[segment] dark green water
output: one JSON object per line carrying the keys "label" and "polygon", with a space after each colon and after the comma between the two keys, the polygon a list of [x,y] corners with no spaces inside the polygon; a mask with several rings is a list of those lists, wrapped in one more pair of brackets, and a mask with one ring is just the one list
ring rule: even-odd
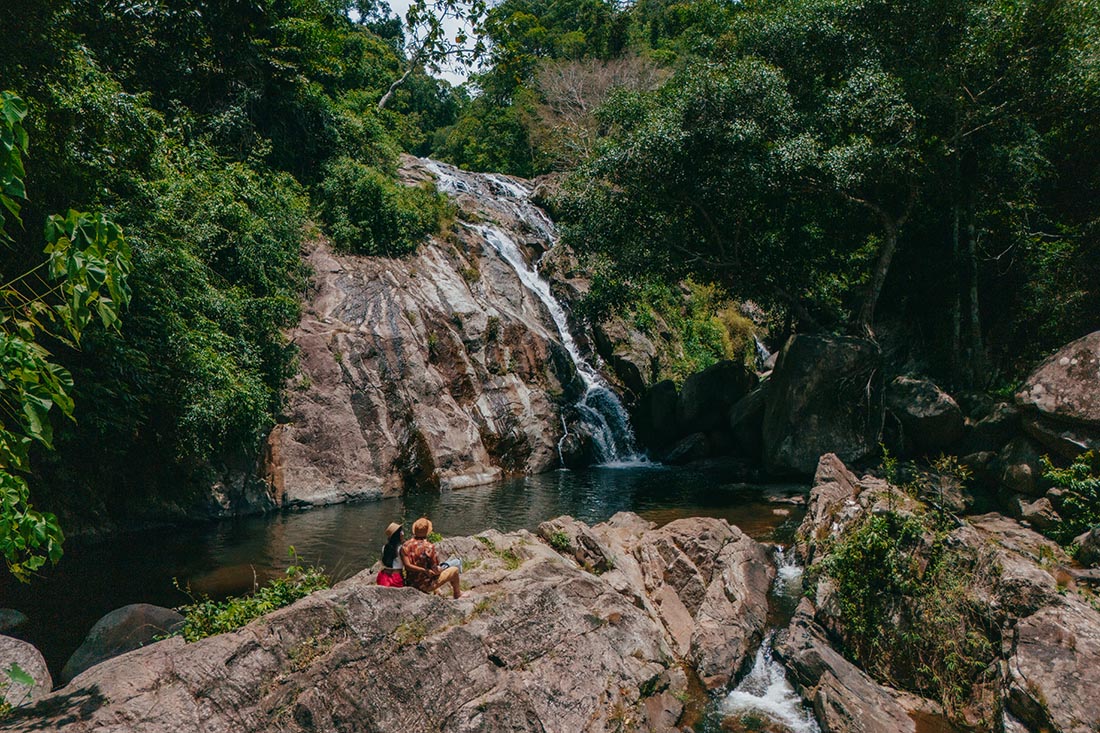
{"label": "dark green water", "polygon": [[806,486],[752,486],[737,482],[732,467],[713,466],[705,468],[647,467],[561,471],[457,491],[421,493],[375,502],[350,504],[229,521],[208,525],[121,536],[101,545],[71,543],[61,564],[24,587],[6,580],[0,588],[0,607],[17,608],[31,620],[15,634],[41,648],[55,677],[90,628],[104,614],[123,605],[141,602],[173,607],[187,602],[187,597],[173,586],[174,577],[194,592],[218,597],[244,593],[283,571],[291,563],[287,549],[293,545],[303,562],[322,565],[338,581],[372,565],[379,558],[384,528],[392,521],[402,521],[406,527],[421,514],[431,518],[437,531],[446,536],[473,534],[492,527],[499,530],[534,529],[540,522],[567,513],[593,524],[623,510],[633,511],[660,524],[688,516],[721,516],[758,539],[784,540],[800,520],[803,509],[783,500],[805,494]]}

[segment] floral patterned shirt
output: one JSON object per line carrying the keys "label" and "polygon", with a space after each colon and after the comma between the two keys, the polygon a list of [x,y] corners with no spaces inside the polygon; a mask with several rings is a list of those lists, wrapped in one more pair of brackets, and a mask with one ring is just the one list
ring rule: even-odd
{"label": "floral patterned shirt", "polygon": [[[417,566],[430,570],[439,564],[438,556],[434,544],[426,539],[413,538],[405,542],[402,548],[403,553]],[[407,585],[414,587],[425,592],[429,591],[436,581],[436,577],[427,572],[414,570],[406,566],[405,571]]]}

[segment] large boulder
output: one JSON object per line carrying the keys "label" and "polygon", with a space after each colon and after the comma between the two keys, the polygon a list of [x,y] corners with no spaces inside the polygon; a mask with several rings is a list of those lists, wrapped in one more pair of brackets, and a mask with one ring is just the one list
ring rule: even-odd
{"label": "large boulder", "polygon": [[872,342],[860,338],[800,334],[789,339],[780,354],[771,379],[763,427],[763,450],[765,466],[776,473],[812,475],[821,455],[835,452],[843,461],[855,461],[870,455],[877,449],[884,418],[882,369],[880,349]]}
{"label": "large boulder", "polygon": [[1075,538],[1074,542],[1078,547],[1076,557],[1080,563],[1087,565],[1094,565],[1100,562],[1100,527],[1094,527]]}
{"label": "large boulder", "polygon": [[1039,496],[1042,492],[1039,481],[1041,473],[1041,449],[1035,442],[1023,436],[1014,437],[1000,453],[1001,482],[1013,492],[1031,496]]}
{"label": "large boulder", "polygon": [[1028,378],[1016,397],[1017,402],[1021,407],[1057,421],[1073,423],[1100,429],[1100,331],[1096,331],[1069,344],[1044,361]]}
{"label": "large boulder", "polygon": [[910,442],[922,453],[943,451],[956,444],[962,435],[964,423],[962,412],[953,398],[929,380],[900,376],[890,382],[886,392],[886,404],[901,423],[905,439]]}
{"label": "large boulder", "polygon": [[507,534],[492,531],[442,542],[441,552],[465,559],[464,592],[459,600],[375,585],[371,569],[255,621],[239,630],[188,644],[176,636],[91,667],[66,686],[6,722],[9,728],[79,733],[94,731],[160,733],[291,730],[344,731],[650,731],[673,733],[689,690],[684,664],[698,667],[706,679],[728,679],[765,625],[767,587],[773,572],[765,549],[719,519],[681,520],[659,530],[632,514],[620,514],[592,528],[565,517],[545,526],[552,547],[525,531]]}
{"label": "large boulder", "polygon": [[755,384],[755,373],[742,363],[727,360],[718,362],[700,372],[691,375],[684,381],[679,397],[677,411],[679,428],[685,433],[709,431],[727,425],[729,409],[745,396]]}
{"label": "large boulder", "polygon": [[1017,403],[1024,412],[1024,427],[1030,435],[1051,451],[1071,460],[1084,451],[1100,449],[1100,331],[1096,331],[1067,345],[1043,362],[1028,378],[1016,397]]}
{"label": "large boulder", "polygon": [[757,464],[761,460],[763,423],[767,400],[768,386],[771,382],[764,382],[761,386],[751,392],[732,406],[728,417],[729,425],[735,444],[734,453]]}
{"label": "large boulder", "polygon": [[149,604],[131,604],[115,610],[102,617],[90,630],[81,645],[70,657],[62,669],[61,680],[66,684],[86,669],[122,654],[150,643],[177,630],[184,622],[183,616],[174,610]]}
{"label": "large boulder", "polygon": [[[36,647],[24,641],[6,636],[0,636],[0,688],[3,692],[0,702],[16,707],[32,705],[49,693],[52,688],[52,679],[43,656]],[[31,685],[12,680],[10,683],[5,673],[14,663],[34,681]]]}
{"label": "large boulder", "polygon": [[664,380],[654,385],[642,395],[635,408],[633,419],[636,435],[641,444],[649,448],[658,450],[673,444],[681,435],[677,417],[678,392],[675,383],[670,380]]}

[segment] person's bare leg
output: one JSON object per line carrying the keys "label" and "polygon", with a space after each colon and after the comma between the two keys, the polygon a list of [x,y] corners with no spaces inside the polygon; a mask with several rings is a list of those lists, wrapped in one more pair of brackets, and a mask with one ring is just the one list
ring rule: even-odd
{"label": "person's bare leg", "polygon": [[461,597],[459,570],[454,567],[448,567],[442,571],[432,589],[433,593],[446,584],[451,584],[454,599]]}

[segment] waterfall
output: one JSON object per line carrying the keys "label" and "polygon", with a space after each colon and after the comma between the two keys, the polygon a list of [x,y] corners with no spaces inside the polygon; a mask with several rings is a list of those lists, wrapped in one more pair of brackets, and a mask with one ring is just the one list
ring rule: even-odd
{"label": "waterfall", "polygon": [[[726,716],[753,716],[766,718],[783,726],[792,733],[820,733],[820,729],[814,718],[788,680],[783,666],[773,658],[772,644],[775,631],[771,631],[763,641],[755,656],[753,667],[748,674],[720,703],[720,712]],[[778,599],[795,600],[801,595],[802,570],[793,557],[788,557],[782,548],[776,548],[777,575],[772,590],[773,595]]]}
{"label": "waterfall", "polygon": [[[563,346],[572,360],[586,390],[574,406],[578,417],[589,429],[597,462],[602,465],[631,465],[646,461],[637,449],[628,414],[620,399],[599,372],[581,353],[570,331],[565,309],[553,294],[549,284],[527,260],[516,241],[502,227],[492,224],[466,225],[478,232],[493,249],[514,271],[524,287],[544,305],[550,316]],[[437,177],[437,189],[451,195],[468,194],[507,212],[524,223],[544,239],[549,250],[557,244],[558,238],[556,228],[544,212],[530,201],[532,191],[521,183],[498,175],[470,173],[436,161],[425,160],[425,167]]]}
{"label": "waterfall", "polygon": [[767,363],[772,355],[762,341],[754,333],[753,337],[755,344],[756,357],[755,361],[756,369],[762,371],[767,368]]}

